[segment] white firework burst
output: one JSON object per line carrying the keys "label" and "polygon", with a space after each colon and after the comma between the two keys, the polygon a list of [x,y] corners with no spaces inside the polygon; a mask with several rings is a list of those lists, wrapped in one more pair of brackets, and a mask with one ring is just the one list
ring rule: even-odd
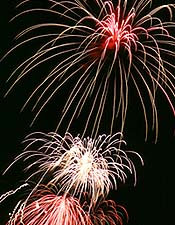
{"label": "white firework burst", "polygon": [[91,200],[91,204],[95,204],[99,196],[106,197],[111,189],[116,189],[119,182],[125,183],[128,174],[132,174],[134,178],[134,185],[136,182],[136,172],[134,164],[128,156],[128,153],[133,153],[138,156],[142,163],[144,162],[138,153],[131,151],[124,151],[119,148],[125,142],[122,138],[121,132],[113,135],[100,135],[97,139],[87,138],[73,137],[70,133],[66,133],[64,137],[52,132],[47,134],[41,133],[34,133],[28,136],[24,142],[28,143],[23,153],[16,157],[15,162],[21,159],[25,160],[26,169],[30,174],[27,179],[26,182],[34,180],[37,184],[35,188],[39,185],[47,180],[47,183],[52,183],[59,187],[58,192],[70,193],[74,196],[81,198],[82,192],[88,192]]}

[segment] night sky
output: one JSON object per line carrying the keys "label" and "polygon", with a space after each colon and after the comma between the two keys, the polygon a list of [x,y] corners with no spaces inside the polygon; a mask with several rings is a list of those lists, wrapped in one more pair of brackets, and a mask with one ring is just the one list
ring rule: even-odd
{"label": "night sky", "polygon": [[[169,190],[174,178],[171,174],[171,159],[175,149],[174,136],[174,118],[171,110],[163,94],[159,90],[157,93],[157,107],[159,115],[159,134],[157,143],[154,142],[154,132],[150,131],[147,141],[144,140],[144,126],[142,114],[137,106],[136,92],[130,96],[130,100],[127,120],[124,135],[124,139],[127,143],[127,148],[137,152],[142,156],[145,164],[143,168],[137,159],[136,165],[137,175],[138,178],[136,187],[133,187],[132,182],[126,183],[126,185],[120,185],[118,191],[111,191],[109,196],[119,204],[124,206],[127,210],[129,215],[129,220],[128,225],[160,225],[158,224],[170,225],[174,224],[173,216],[170,212],[171,204],[175,204],[172,200],[174,193]],[[45,109],[34,125],[30,128],[30,123],[33,117],[30,106],[20,113],[20,110],[26,99],[27,94],[35,84],[41,71],[35,71],[33,76],[29,76],[26,81],[18,84],[6,98],[3,97],[10,85],[5,82],[12,72],[20,63],[23,58],[32,52],[31,45],[20,49],[8,57],[0,63],[0,139],[1,145],[0,154],[0,173],[2,173],[18,154],[22,152],[23,146],[21,143],[26,135],[35,131],[49,132],[54,130],[57,122],[57,118],[58,104],[63,104],[61,98],[54,97],[53,101]],[[13,38],[19,31],[26,27],[27,19],[18,19],[18,22],[7,23],[16,13],[15,6],[17,1],[4,0],[1,4],[1,11],[0,28],[1,32],[0,39],[0,58],[13,46],[15,42]],[[22,171],[22,167],[19,163],[9,170],[7,174],[0,177],[0,195],[11,189],[15,189],[24,178],[25,176]],[[8,217],[8,213],[12,210],[18,195],[16,195],[0,205],[0,225],[5,223]],[[77,125],[74,129],[74,135],[81,133]],[[160,2],[169,3],[169,0],[163,1],[157,1]],[[109,121],[106,119],[104,127]],[[34,16],[33,20],[37,19]]]}

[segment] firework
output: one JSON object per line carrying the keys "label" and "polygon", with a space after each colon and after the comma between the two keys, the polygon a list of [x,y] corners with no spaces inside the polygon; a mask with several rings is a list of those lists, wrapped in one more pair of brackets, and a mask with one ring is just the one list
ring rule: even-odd
{"label": "firework", "polygon": [[108,225],[106,224],[115,225],[123,225],[124,221],[128,222],[129,216],[128,218],[128,214],[126,210],[123,206],[119,205],[112,200],[102,198],[104,197],[102,196],[100,196],[96,204],[90,209],[89,208],[90,203],[88,195],[88,193],[84,192],[83,195],[83,199],[82,204],[81,202],[83,208],[89,215],[93,224],[96,225]]}
{"label": "firework", "polygon": [[[90,203],[89,194],[86,192],[84,192],[81,201],[75,197],[65,194],[58,195],[58,191],[57,187],[53,184],[45,186],[46,185],[39,185],[37,189],[31,194],[27,195],[27,197],[23,200],[18,201],[12,213],[9,213],[10,217],[6,225],[31,224],[53,224],[76,225],[80,224],[85,225],[104,225],[108,224],[115,225],[123,225],[124,220],[128,221],[128,215],[126,209],[122,206],[117,204],[112,200],[105,200],[101,195],[96,204],[90,207]],[[29,184],[25,184],[22,186],[29,186]],[[8,196],[15,193],[10,192]],[[18,187],[15,191],[19,191]]]}
{"label": "firework", "polygon": [[58,225],[56,224],[65,225],[92,225],[91,221],[88,215],[84,211],[81,206],[78,199],[71,196],[63,195],[57,196],[53,191],[53,189],[43,188],[43,185],[41,190],[40,189],[28,199],[23,202],[20,201],[16,206],[7,225],[17,225],[24,224],[22,225],[45,224],[49,224]]}
{"label": "firework", "polygon": [[91,218],[93,222],[93,224],[98,225],[104,225],[108,224],[113,225],[123,225],[123,221],[125,217],[127,222],[128,220],[128,216],[127,212],[124,207],[121,206],[116,204],[113,200],[101,200],[92,211],[91,214]]}
{"label": "firework", "polygon": [[114,135],[100,135],[97,139],[87,138],[73,137],[70,133],[66,133],[64,137],[62,137],[55,133],[50,133],[46,134],[42,133],[34,133],[26,137],[25,141],[27,145],[23,152],[16,158],[14,162],[18,161],[19,159],[23,159],[26,165],[26,169],[30,174],[26,182],[34,180],[38,182],[35,188],[43,182],[52,183],[60,187],[58,193],[68,193],[81,199],[82,192],[88,192],[91,200],[91,206],[97,202],[99,196],[106,197],[111,189],[116,189],[119,182],[125,183],[128,174],[132,174],[134,178],[134,185],[136,182],[136,173],[134,164],[127,154],[129,153],[133,153],[138,156],[142,163],[144,163],[138,153],[130,151],[124,151],[120,149],[121,144],[125,143],[120,132]]}
{"label": "firework", "polygon": [[[126,116],[128,101],[129,84],[135,86],[143,109],[144,117],[146,126],[146,136],[148,131],[148,106],[144,103],[148,100],[144,93],[148,93],[148,97],[151,105],[152,125],[155,129],[157,138],[158,126],[158,118],[155,99],[156,90],[160,89],[166,97],[174,114],[175,114],[173,102],[174,96],[174,77],[172,73],[175,67],[171,62],[174,60],[174,54],[175,40],[170,31],[175,27],[174,22],[168,22],[164,21],[159,18],[159,12],[163,12],[169,15],[170,21],[173,17],[174,4],[162,5],[156,8],[151,9],[152,0],[133,0],[131,4],[126,0],[120,0],[116,3],[111,1],[96,0],[92,1],[77,0],[71,1],[57,1],[49,0],[50,8],[36,8],[28,9],[19,14],[15,18],[26,14],[42,12],[50,15],[59,22],[47,22],[33,25],[22,31],[16,38],[22,41],[9,51],[8,54],[27,42],[32,42],[39,40],[43,43],[41,47],[15,70],[9,80],[13,77],[15,80],[8,92],[22,79],[32,72],[34,68],[45,63],[52,65],[51,61],[57,59],[57,65],[50,68],[51,72],[42,76],[43,78],[27,100],[23,108],[27,105],[32,98],[36,98],[36,102],[33,107],[35,114],[34,122],[51,98],[68,84],[67,95],[67,101],[62,108],[62,112],[57,129],[68,121],[66,128],[67,132],[71,127],[74,120],[80,116],[85,107],[88,112],[88,116],[82,123],[82,128],[84,132],[93,125],[90,136],[96,136],[106,114],[106,109],[110,119],[110,133],[114,127],[114,122],[118,119],[121,124],[121,130],[123,130]],[[25,1],[19,4],[19,7],[28,3],[33,1]]]}

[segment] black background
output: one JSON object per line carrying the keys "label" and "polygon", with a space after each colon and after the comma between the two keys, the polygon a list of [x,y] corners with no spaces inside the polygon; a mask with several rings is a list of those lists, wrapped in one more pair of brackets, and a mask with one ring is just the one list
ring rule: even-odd
{"label": "black background", "polygon": [[[145,143],[142,125],[137,122],[137,115],[138,111],[137,107],[133,105],[129,112],[125,133],[125,139],[129,148],[138,152],[142,155],[145,163],[144,167],[136,165],[138,180],[136,187],[130,184],[120,185],[118,192],[112,191],[109,197],[113,198],[116,202],[122,205],[127,209],[130,219],[127,225],[148,225],[157,224],[174,225],[173,216],[170,212],[171,201],[173,194],[170,189],[171,184],[175,178],[171,174],[171,159],[174,153],[174,138],[173,134],[174,126],[174,118],[164,96],[158,91],[157,103],[159,114],[159,136],[156,145],[154,142],[154,137],[149,136],[148,140]],[[32,117],[29,109],[24,110],[24,112],[20,113],[20,108],[25,99],[25,91],[29,88],[33,81],[26,86],[17,86],[7,98],[2,98],[7,89],[5,81],[20,62],[21,58],[18,56],[25,53],[20,51],[12,56],[1,62],[0,73],[0,141],[0,173],[13,161],[14,157],[20,153],[22,149],[21,143],[25,136],[33,131],[41,131],[45,132],[52,131],[56,122],[56,115],[54,118],[53,111],[54,106],[51,105],[42,115],[38,121],[33,127],[29,127]],[[17,34],[21,27],[25,27],[25,18],[13,23],[8,22],[16,13],[15,6],[17,1],[6,0],[1,3],[0,33],[0,54],[1,56],[14,45],[13,37]],[[19,164],[4,176],[0,177],[0,194],[17,187],[20,181],[24,178]],[[0,224],[4,224],[10,209],[13,209],[10,200],[0,206]],[[167,1],[157,1],[160,3],[169,3]],[[156,5],[156,0],[152,2]],[[134,94],[132,100],[134,104]],[[52,115],[54,119],[51,119]]]}

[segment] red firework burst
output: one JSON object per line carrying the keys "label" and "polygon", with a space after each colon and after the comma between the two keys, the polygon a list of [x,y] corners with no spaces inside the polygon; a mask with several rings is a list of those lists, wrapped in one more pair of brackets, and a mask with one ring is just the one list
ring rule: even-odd
{"label": "red firework burst", "polygon": [[83,193],[84,195],[83,204],[83,208],[84,208],[88,211],[93,224],[96,225],[109,225],[107,224],[114,225],[122,225],[126,223],[124,222],[128,222],[129,218],[128,214],[126,210],[123,206],[119,205],[114,201],[109,199],[107,200],[102,196],[100,196],[97,203],[93,205],[93,207],[89,209],[89,200],[88,193]]}
{"label": "red firework burst", "polygon": [[41,225],[45,224],[46,225],[83,225],[92,225],[91,221],[87,214],[85,213],[77,199],[71,196],[61,195],[63,196],[58,196],[50,191],[46,191],[42,190],[43,191],[39,191],[29,199],[30,203],[26,201],[22,203],[19,202],[10,219],[6,225],[35,225],[33,224]]}
{"label": "red firework burst", "polygon": [[124,218],[126,218],[126,221],[128,221],[128,214],[125,208],[121,206],[116,204],[113,200],[104,200],[92,211],[91,216],[91,218],[93,222],[93,224],[98,225],[108,225],[106,224],[115,225],[123,225]]}

